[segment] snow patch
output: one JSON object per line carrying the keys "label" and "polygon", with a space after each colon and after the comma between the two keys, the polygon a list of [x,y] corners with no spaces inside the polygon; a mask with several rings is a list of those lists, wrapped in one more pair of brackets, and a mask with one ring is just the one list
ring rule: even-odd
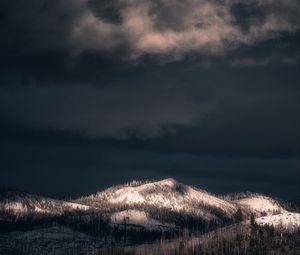
{"label": "snow patch", "polygon": [[258,218],[255,220],[258,225],[265,226],[265,225],[272,226],[276,228],[295,229],[299,228],[300,226],[300,215],[299,213],[295,213],[287,212],[286,213],[282,213],[280,214],[267,216]]}
{"label": "snow patch", "polygon": [[82,210],[89,210],[90,208],[89,206],[71,202],[66,202],[61,200],[46,198],[27,195],[26,197],[13,198],[13,200],[9,201],[4,201],[0,202],[0,210],[8,211],[17,215],[23,215],[28,213],[49,214],[60,214],[65,211]]}
{"label": "snow patch", "polygon": [[4,210],[16,212],[14,213],[20,213],[27,212],[28,210],[26,206],[25,206],[20,202],[9,202],[5,204],[4,205]]}
{"label": "snow patch", "polygon": [[68,209],[79,210],[89,210],[90,208],[89,206],[76,203],[68,202],[64,202],[63,205],[65,207]]}
{"label": "snow patch", "polygon": [[114,213],[110,216],[111,218],[112,223],[119,224],[126,224],[127,226],[131,225],[135,225],[148,228],[149,229],[154,228],[169,227],[172,225],[168,224],[163,224],[160,222],[149,217],[146,212],[140,210],[136,210],[132,209],[133,210],[125,210]]}
{"label": "snow patch", "polygon": [[251,197],[245,198],[235,201],[237,204],[255,213],[266,213],[270,214],[279,213],[285,213],[286,211],[275,201],[270,198],[263,196],[254,196],[256,197]]}

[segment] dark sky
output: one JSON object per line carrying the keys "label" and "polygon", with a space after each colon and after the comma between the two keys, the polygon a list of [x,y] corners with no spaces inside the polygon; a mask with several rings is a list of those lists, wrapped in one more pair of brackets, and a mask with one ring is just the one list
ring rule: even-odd
{"label": "dark sky", "polygon": [[90,193],[111,185],[134,179],[158,179],[169,177],[218,193],[247,190],[261,192],[296,202],[299,195],[299,2],[295,0],[250,0],[246,2],[241,0],[64,0],[0,0],[0,185],[53,195]]}

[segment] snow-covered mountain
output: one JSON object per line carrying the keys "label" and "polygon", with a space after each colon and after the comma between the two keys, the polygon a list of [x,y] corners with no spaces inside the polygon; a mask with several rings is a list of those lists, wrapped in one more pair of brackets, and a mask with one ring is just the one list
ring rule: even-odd
{"label": "snow-covered mountain", "polygon": [[97,212],[107,215],[110,219],[112,224],[127,224],[131,226],[138,226],[146,228],[168,228],[177,224],[178,218],[192,216],[205,221],[214,221],[221,222],[227,219],[233,220],[240,211],[246,218],[253,212],[257,217],[288,213],[276,200],[259,194],[250,194],[239,199],[224,199],[197,188],[180,183],[172,178],[169,178],[164,180],[147,182],[134,181],[126,184],[115,186],[99,192],[73,200],[63,200],[55,199],[19,192],[6,191],[0,194],[0,210],[20,216],[25,215],[30,213],[59,215],[67,211],[76,211],[74,210]]}
{"label": "snow-covered mountain", "polygon": [[208,192],[186,185],[182,184],[171,178],[154,182],[148,182],[144,183],[140,182],[134,182],[124,185],[112,187],[101,192],[77,199],[75,202],[95,207],[100,207],[104,205],[108,208],[116,208],[120,207],[131,208],[139,208],[152,207],[164,209],[168,209],[175,212],[179,212],[192,213],[207,218],[215,217],[210,210],[213,209],[218,210],[225,215],[231,215],[236,212],[237,208],[233,203],[228,202],[210,194]]}
{"label": "snow-covered mountain", "polygon": [[[162,248],[170,252],[165,254],[175,254],[174,250],[186,237],[184,247],[193,247],[196,242],[202,247],[206,243],[212,248],[220,244],[233,243],[229,246],[240,242],[234,241],[236,237],[241,237],[250,245],[250,236],[254,235],[253,240],[261,241],[261,230],[263,235],[278,241],[285,235],[292,248],[300,230],[300,214],[286,211],[275,199],[258,194],[248,193],[237,193],[220,197],[197,188],[180,183],[170,178],[164,180],[143,182],[137,181],[112,187],[94,194],[73,199],[56,199],[15,191],[0,191],[0,254],[46,255],[51,254],[99,254],[106,254],[107,247],[119,247],[123,248],[131,245],[136,252],[130,254],[161,254]],[[255,214],[255,225],[251,220]],[[282,244],[274,243],[277,248]],[[191,254],[188,249],[184,254]],[[180,245],[178,252],[182,249]],[[149,253],[144,251],[154,251]]]}
{"label": "snow-covered mountain", "polygon": [[259,194],[252,195],[236,200],[223,199],[219,197],[197,188],[182,184],[171,178],[165,180],[150,182],[140,182],[136,181],[126,184],[112,187],[100,192],[88,196],[82,197],[73,202],[87,205],[96,208],[101,208],[105,207],[108,211],[132,209],[139,210],[150,208],[166,209],[174,212],[197,215],[205,219],[212,219],[221,215],[225,217],[233,217],[239,208],[246,215],[253,213],[257,216],[271,215],[286,212],[276,200]]}

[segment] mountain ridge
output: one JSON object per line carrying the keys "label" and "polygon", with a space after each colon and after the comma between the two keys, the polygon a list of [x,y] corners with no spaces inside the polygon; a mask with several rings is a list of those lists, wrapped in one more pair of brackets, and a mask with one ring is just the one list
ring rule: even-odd
{"label": "mountain ridge", "polygon": [[175,226],[182,224],[182,218],[191,217],[204,222],[211,222],[221,224],[224,222],[233,222],[239,214],[246,218],[253,214],[257,217],[270,216],[277,214],[283,214],[288,212],[275,199],[259,194],[253,194],[234,200],[224,199],[220,197],[201,189],[181,183],[172,178],[169,178],[156,181],[134,181],[120,185],[116,185],[92,194],[68,200],[49,198],[33,194],[12,192],[9,196],[0,195],[0,211],[17,215],[19,217],[32,213],[40,215],[46,214],[57,215],[61,215],[67,212],[74,212],[79,211],[100,213],[107,216],[110,220],[112,224],[124,224],[124,219],[127,219],[127,223],[133,226],[141,225],[140,227],[156,228]]}

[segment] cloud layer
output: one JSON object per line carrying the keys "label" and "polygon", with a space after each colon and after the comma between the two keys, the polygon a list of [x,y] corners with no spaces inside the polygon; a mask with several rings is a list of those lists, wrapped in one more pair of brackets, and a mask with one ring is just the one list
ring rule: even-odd
{"label": "cloud layer", "polygon": [[0,4],[0,28],[2,32],[0,43],[0,110],[2,126],[7,127],[0,135],[9,140],[22,135],[27,129],[75,133],[95,140],[108,139],[125,142],[129,145],[136,144],[157,150],[174,151],[202,154],[219,155],[284,156],[295,157],[298,151],[299,105],[298,95],[299,87],[299,3],[295,0],[250,0],[246,2],[239,0],[91,0],[13,0],[2,0]]}
{"label": "cloud layer", "polygon": [[101,11],[102,1],[92,0],[90,5],[98,7],[94,12],[89,9],[83,12],[78,22],[72,29],[72,39],[78,51],[111,49],[129,44],[131,57],[136,57],[146,54],[161,54],[168,55],[174,58],[179,58],[191,52],[197,52],[210,55],[221,55],[241,45],[251,45],[278,36],[282,33],[293,32],[299,29],[298,15],[299,11],[299,6],[296,1],[271,1],[267,0],[253,1],[228,0],[224,1],[168,0],[158,0],[154,1],[142,0],[132,0],[128,1],[116,0],[103,7],[115,12],[115,16],[120,17],[115,21],[106,19]]}
{"label": "cloud layer", "polygon": [[70,191],[74,194],[96,191],[109,185],[137,179],[161,178],[171,176],[188,183],[217,192],[245,190],[261,191],[285,198],[296,200],[299,160],[299,0],[0,0],[0,185],[7,185],[39,192],[62,193]]}
{"label": "cloud layer", "polygon": [[0,108],[5,109],[10,109],[9,114],[5,111],[1,114],[4,120],[37,128],[50,128],[63,131],[72,131],[78,133],[87,135],[93,138],[115,138],[122,139],[130,137],[142,138],[142,139],[174,132],[174,128],[182,126],[192,126],[205,117],[216,110],[217,106],[211,101],[196,101],[189,95],[181,91],[165,88],[150,88],[137,85],[129,89],[126,87],[120,87],[108,88],[85,86],[73,86],[71,89],[67,86],[30,87],[19,90],[17,93],[12,93],[5,90],[0,90]]}
{"label": "cloud layer", "polygon": [[[107,1],[103,0],[47,1],[30,0],[30,4],[17,0],[18,4],[13,4],[9,1],[4,1],[0,4],[5,11],[2,15],[7,18],[9,24],[3,27],[4,31],[10,29],[2,43],[16,43],[27,50],[40,51],[45,49],[68,50],[70,54],[75,56],[81,53],[89,51],[122,51],[124,56],[134,59],[149,54],[163,56],[169,59],[178,59],[187,54],[195,52],[207,55],[222,55],[243,45],[252,45],[279,36],[284,33],[293,33],[299,29],[299,4],[294,0],[251,0],[246,2],[239,0],[212,1],[204,0],[157,0],[153,1],[145,0],[115,0]],[[27,32],[22,40],[17,41],[19,31]]]}

